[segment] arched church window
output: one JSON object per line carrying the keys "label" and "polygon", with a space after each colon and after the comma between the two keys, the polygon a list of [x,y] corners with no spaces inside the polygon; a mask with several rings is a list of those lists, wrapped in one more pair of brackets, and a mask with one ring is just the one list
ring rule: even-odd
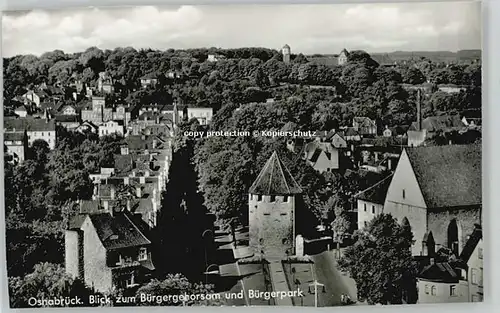
{"label": "arched church window", "polygon": [[457,257],[459,253],[459,247],[458,245],[459,241],[457,219],[452,219],[449,224],[447,234],[447,239],[448,247]]}

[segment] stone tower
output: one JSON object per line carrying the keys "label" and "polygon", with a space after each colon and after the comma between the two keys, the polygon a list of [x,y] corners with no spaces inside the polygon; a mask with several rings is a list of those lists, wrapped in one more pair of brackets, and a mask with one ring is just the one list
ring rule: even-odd
{"label": "stone tower", "polygon": [[290,62],[291,50],[290,46],[287,44],[285,44],[282,49],[283,58],[283,62],[285,63],[289,63]]}
{"label": "stone tower", "polygon": [[256,254],[260,254],[269,259],[280,259],[295,254],[295,219],[296,199],[303,191],[279,158],[276,152],[274,152],[264,166],[262,170],[249,190],[249,244]]}

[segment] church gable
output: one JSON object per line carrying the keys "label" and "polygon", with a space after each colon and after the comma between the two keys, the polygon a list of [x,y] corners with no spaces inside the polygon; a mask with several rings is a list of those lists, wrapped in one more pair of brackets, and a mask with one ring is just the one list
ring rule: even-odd
{"label": "church gable", "polygon": [[425,208],[427,207],[415,174],[405,149],[400,158],[391,183],[388,189],[384,207],[390,208],[392,203],[404,204],[416,207]]}

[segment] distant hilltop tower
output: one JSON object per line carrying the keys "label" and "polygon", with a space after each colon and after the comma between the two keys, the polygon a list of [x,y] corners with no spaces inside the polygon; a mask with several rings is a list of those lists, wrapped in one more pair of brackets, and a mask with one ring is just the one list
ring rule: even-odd
{"label": "distant hilltop tower", "polygon": [[296,197],[302,193],[302,190],[293,177],[281,161],[275,151],[271,156],[264,166],[262,170],[249,190],[249,244],[256,254],[260,254],[268,259],[282,259],[289,255],[295,255],[295,219]]}
{"label": "distant hilltop tower", "polygon": [[283,58],[283,62],[285,63],[289,63],[290,62],[291,50],[290,46],[287,44],[285,44],[282,49]]}

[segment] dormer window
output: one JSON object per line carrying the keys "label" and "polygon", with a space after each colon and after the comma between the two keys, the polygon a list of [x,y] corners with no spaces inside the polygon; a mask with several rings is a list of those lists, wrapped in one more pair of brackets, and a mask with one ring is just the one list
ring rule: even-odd
{"label": "dormer window", "polygon": [[148,257],[147,252],[147,248],[140,248],[139,253],[138,259],[139,261],[143,261],[147,260]]}

